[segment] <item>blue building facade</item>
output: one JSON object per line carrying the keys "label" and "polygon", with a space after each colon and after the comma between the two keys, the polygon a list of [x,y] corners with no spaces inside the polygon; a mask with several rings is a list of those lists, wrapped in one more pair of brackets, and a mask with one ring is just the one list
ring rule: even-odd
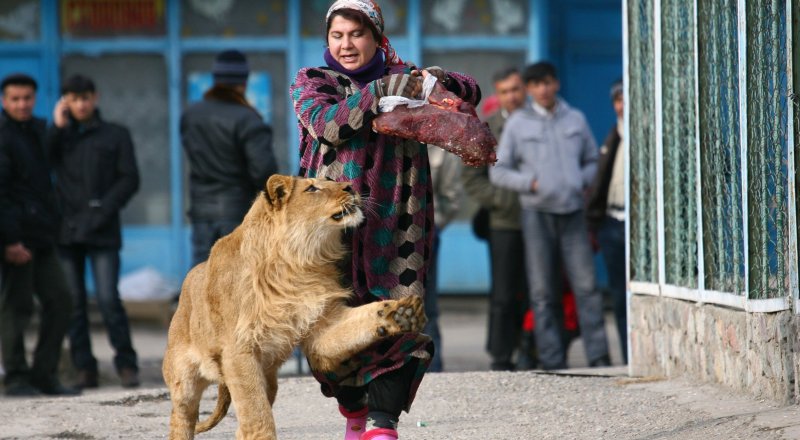
{"label": "blue building facade", "polygon": [[[304,66],[323,64],[324,16],[331,0],[4,0],[0,6],[0,77],[12,72],[26,72],[41,83],[35,114],[49,119],[63,76],[75,73],[87,74],[97,80],[103,117],[131,127],[142,177],[142,188],[123,212],[124,231],[123,274],[149,265],[179,282],[189,268],[189,227],[186,216],[186,170],[177,126],[182,108],[202,94],[215,53],[231,47],[247,52],[254,75],[247,94],[275,130],[275,150],[284,173],[294,174],[298,167],[296,123],[287,91],[295,71]],[[622,13],[620,0],[381,0],[388,35],[401,57],[423,66],[436,65],[474,75],[489,96],[493,72],[509,65],[521,66],[547,58],[560,68],[563,97],[585,112],[598,141],[614,121],[608,98],[608,85],[622,75]],[[439,290],[446,292],[486,293],[489,283],[487,247],[473,236],[468,221],[475,207],[468,202],[458,220],[443,233]]]}

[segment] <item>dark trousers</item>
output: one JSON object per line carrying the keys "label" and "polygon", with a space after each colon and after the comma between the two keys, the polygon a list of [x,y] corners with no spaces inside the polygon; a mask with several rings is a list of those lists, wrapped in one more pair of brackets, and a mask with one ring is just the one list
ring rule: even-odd
{"label": "dark trousers", "polygon": [[66,277],[74,303],[74,310],[69,331],[70,347],[73,364],[78,369],[97,373],[97,361],[92,353],[87,305],[87,294],[85,281],[86,261],[90,260],[96,293],[96,298],[111,344],[115,351],[113,362],[117,370],[130,369],[138,371],[137,356],[132,345],[128,318],[119,296],[118,285],[120,264],[119,251],[115,248],[107,248],[78,245],[60,247],[59,252]]}
{"label": "dark trousers", "polygon": [[623,360],[627,363],[627,309],[625,279],[625,222],[607,216],[599,228],[597,235],[598,243],[605,262],[608,274],[608,285],[612,300]]}
{"label": "dark trousers", "polygon": [[[2,282],[0,288],[0,338],[2,346],[2,360],[6,375],[4,380],[7,385],[22,382],[49,382],[57,378],[57,371],[64,337],[70,322],[72,303],[63,273],[58,261],[55,248],[33,250],[33,260],[26,264],[18,266],[6,263],[2,264]],[[41,312],[37,343],[30,368],[27,363],[24,342],[24,333],[31,320],[34,309],[34,295],[40,304]]]}
{"label": "dark trousers", "polygon": [[232,232],[242,222],[231,220],[218,220],[214,221],[192,221],[192,234],[191,238],[192,248],[192,267],[207,260],[209,256],[211,248],[218,239]]}
{"label": "dark trousers", "polygon": [[362,408],[366,402],[369,412],[367,416],[377,421],[376,425],[380,427],[394,429],[401,413],[408,405],[405,397],[409,396],[411,386],[414,381],[419,364],[417,359],[408,362],[399,369],[382,374],[371,381],[363,387],[342,387],[336,396],[337,402],[349,411],[356,411]]}
{"label": "dark trousers", "polygon": [[528,278],[536,323],[535,334],[540,364],[545,369],[566,368],[566,355],[562,338],[560,317],[563,313],[561,306],[561,285],[559,281],[562,275],[558,264],[560,255],[576,300],[579,324],[587,358],[590,363],[609,355],[604,320],[602,295],[595,287],[595,269],[583,211],[566,214],[553,214],[530,209],[523,209],[522,222],[525,241]]}
{"label": "dark trousers", "polygon": [[513,354],[519,343],[522,330],[522,322],[528,307],[524,240],[521,230],[507,230],[491,229],[489,238],[491,273],[491,287],[489,307],[489,319],[487,343],[487,348],[494,364],[498,367],[511,364]]}
{"label": "dark trousers", "polygon": [[440,245],[439,230],[435,229],[431,255],[428,267],[424,300],[424,308],[427,318],[427,323],[423,330],[424,333],[430,336],[433,342],[435,351],[428,370],[430,372],[441,372],[443,368],[442,355],[441,336],[438,318],[439,320],[439,314],[437,282],[438,264],[438,257]]}

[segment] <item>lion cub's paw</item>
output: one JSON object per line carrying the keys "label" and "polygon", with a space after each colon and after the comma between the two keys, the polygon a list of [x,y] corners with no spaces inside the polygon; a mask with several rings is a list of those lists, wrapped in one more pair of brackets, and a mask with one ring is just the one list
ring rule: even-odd
{"label": "lion cub's paw", "polygon": [[424,303],[421,297],[415,295],[396,300],[388,300],[381,303],[382,307],[378,312],[378,316],[382,318],[384,322],[378,327],[377,332],[379,336],[383,337],[410,332],[421,332],[427,321],[424,311]]}

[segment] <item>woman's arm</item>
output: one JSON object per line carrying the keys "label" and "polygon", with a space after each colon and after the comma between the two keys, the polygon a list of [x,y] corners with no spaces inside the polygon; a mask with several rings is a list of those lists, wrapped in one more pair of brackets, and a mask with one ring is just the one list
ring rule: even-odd
{"label": "woman's arm", "polygon": [[294,105],[294,109],[300,123],[321,143],[333,146],[338,146],[355,136],[365,127],[369,127],[378,113],[379,93],[376,89],[381,81],[372,81],[350,96],[344,97],[336,90],[340,84],[336,77],[319,68],[304,68],[299,71],[290,87],[290,95]]}

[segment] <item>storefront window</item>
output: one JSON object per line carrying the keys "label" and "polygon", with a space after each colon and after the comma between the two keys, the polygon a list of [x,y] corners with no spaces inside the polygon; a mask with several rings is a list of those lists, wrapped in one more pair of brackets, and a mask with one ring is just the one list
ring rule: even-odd
{"label": "storefront window", "polygon": [[0,40],[15,41],[32,41],[39,38],[40,20],[39,0],[4,0],[0,5]]}
{"label": "storefront window", "polygon": [[283,0],[181,0],[181,32],[184,37],[201,36],[218,36],[229,37],[275,35],[282,35],[286,34],[287,10],[287,2]]}
{"label": "storefront window", "polygon": [[[301,0],[301,9],[302,13],[301,24],[301,33],[303,37],[323,37],[325,33],[325,16],[332,2],[329,0]],[[389,38],[401,36],[406,34],[406,26],[408,10],[407,0],[381,0],[379,2],[384,20],[384,31]]]}
{"label": "storefront window", "polygon": [[170,218],[170,200],[169,113],[166,66],[162,56],[130,54],[97,57],[71,56],[64,58],[62,63],[64,76],[80,73],[91,77],[95,82],[99,97],[99,108],[104,119],[124,125],[131,131],[140,174],[140,189],[122,213],[123,223],[141,225],[168,225]]}
{"label": "storefront window", "polygon": [[165,35],[166,25],[166,0],[61,0],[60,18],[61,24],[61,32],[65,38],[87,38],[133,36],[160,36]]}
{"label": "storefront window", "polygon": [[454,34],[491,35],[520,35],[525,34],[528,20],[527,1],[523,0],[431,0],[423,2],[423,31],[425,35],[449,35]]}

